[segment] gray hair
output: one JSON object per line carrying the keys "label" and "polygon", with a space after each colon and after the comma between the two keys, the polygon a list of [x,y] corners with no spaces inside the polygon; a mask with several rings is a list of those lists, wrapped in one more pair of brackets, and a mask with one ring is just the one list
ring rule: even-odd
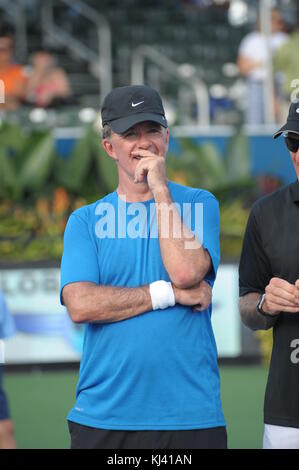
{"label": "gray hair", "polygon": [[112,130],[110,126],[107,124],[105,124],[102,129],[102,137],[103,139],[107,139],[111,138],[112,134]]}
{"label": "gray hair", "polygon": [[112,131],[111,127],[107,124],[105,124],[102,128],[102,121],[101,114],[100,112],[98,113],[93,126],[96,133],[101,135],[102,137],[102,139],[109,138],[112,136]]}

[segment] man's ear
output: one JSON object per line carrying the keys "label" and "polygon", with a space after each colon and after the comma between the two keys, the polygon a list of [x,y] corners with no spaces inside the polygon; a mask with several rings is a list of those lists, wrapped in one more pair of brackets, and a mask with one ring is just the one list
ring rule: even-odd
{"label": "man's ear", "polygon": [[170,136],[169,129],[169,128],[167,128],[166,139],[167,137],[167,149],[168,151],[169,141]]}
{"label": "man's ear", "polygon": [[169,130],[170,129],[166,128],[165,137],[165,155],[166,155],[168,151],[169,141],[170,133],[169,135]]}
{"label": "man's ear", "polygon": [[102,145],[109,157],[110,157],[114,160],[117,161],[117,159],[115,155],[112,142],[109,139],[105,138],[106,139],[102,139]]}

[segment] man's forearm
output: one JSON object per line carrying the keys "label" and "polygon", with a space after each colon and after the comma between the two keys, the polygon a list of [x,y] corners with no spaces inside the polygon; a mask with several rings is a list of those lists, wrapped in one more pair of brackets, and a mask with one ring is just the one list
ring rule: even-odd
{"label": "man's forearm", "polygon": [[109,286],[100,286],[92,283],[82,282],[69,284],[63,288],[63,299],[66,306],[73,321],[77,323],[108,322],[115,322],[130,318],[146,312],[152,310],[152,304],[149,290],[149,286],[143,286],[136,288],[128,288]]}
{"label": "man's forearm", "polygon": [[155,200],[161,253],[164,265],[172,281],[179,287],[185,288],[190,287],[204,279],[211,266],[210,256],[188,227],[184,224],[180,215],[175,206],[167,187],[154,193]]}
{"label": "man's forearm", "polygon": [[260,293],[253,293],[253,292],[239,298],[239,309],[242,321],[248,327],[253,330],[266,330],[274,326],[277,318],[266,317],[260,314],[257,309],[257,304],[260,297]]}
{"label": "man's forearm", "polygon": [[[73,321],[77,323],[99,323],[116,322],[134,317],[149,311],[153,310],[152,300],[149,285],[132,288],[109,286],[101,286],[88,282],[79,282],[66,285],[63,290],[63,300]],[[173,291],[175,299],[175,303],[191,307],[196,306],[199,311],[206,308],[210,304],[212,292],[210,286],[205,282],[198,283],[198,285],[188,289],[182,289],[178,288],[173,285]]]}

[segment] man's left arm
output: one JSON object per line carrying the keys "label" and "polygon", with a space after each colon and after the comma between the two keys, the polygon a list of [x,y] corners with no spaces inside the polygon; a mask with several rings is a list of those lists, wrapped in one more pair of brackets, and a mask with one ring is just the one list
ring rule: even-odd
{"label": "man's left arm", "polygon": [[154,197],[156,204],[156,208],[159,238],[162,258],[165,267],[173,283],[177,286],[183,288],[188,288],[202,281],[210,270],[212,265],[210,255],[193,233],[185,224],[175,206],[170,194],[168,187],[154,193]]}
{"label": "man's left arm", "polygon": [[218,203],[214,197],[217,207],[217,212],[212,204],[208,211],[207,209],[208,217],[203,221],[204,227],[201,227],[201,231],[205,230],[205,240],[207,241],[211,234],[211,246],[217,245],[215,252],[217,252],[216,256],[211,257],[209,251],[194,234],[189,227],[187,227],[176,208],[168,187],[168,181],[166,175],[165,157],[154,155],[147,151],[138,150],[138,155],[143,157],[137,166],[135,172],[135,183],[143,182],[145,177],[155,200],[156,208],[159,238],[162,260],[172,282],[179,288],[189,288],[203,281],[208,274],[214,269],[214,274],[216,272],[219,260],[219,214]]}

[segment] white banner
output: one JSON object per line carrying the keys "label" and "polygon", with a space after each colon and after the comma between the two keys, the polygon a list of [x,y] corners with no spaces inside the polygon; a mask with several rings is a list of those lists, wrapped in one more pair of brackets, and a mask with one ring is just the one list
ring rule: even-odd
{"label": "white banner", "polygon": [[212,303],[213,301],[212,323],[218,350],[219,357],[236,357],[242,354],[241,333],[241,322],[238,310],[238,300],[239,296],[238,285],[238,266],[231,264],[229,265],[220,265],[217,275],[216,281],[214,285]]}
{"label": "white banner", "polygon": [[72,323],[65,308],[60,305],[59,298],[60,274],[58,268],[50,269],[27,269],[5,270],[0,271],[0,288],[4,294],[9,308],[14,318],[17,331],[16,335],[10,339],[5,340],[5,363],[32,363],[55,362],[70,362],[80,360],[82,341],[82,325],[76,325]]}
{"label": "white banner", "polygon": [[[0,271],[0,288],[4,294],[15,321],[17,333],[13,338],[5,340],[5,362],[9,364],[32,363],[69,362],[80,361],[83,336],[83,326],[72,323],[65,308],[59,303],[60,274],[58,268],[44,269],[26,269],[4,270]],[[241,353],[241,333],[240,322],[237,307],[238,297],[237,274],[237,266],[233,265],[220,266],[213,292],[213,311],[212,320],[218,351],[220,357],[235,357]]]}

